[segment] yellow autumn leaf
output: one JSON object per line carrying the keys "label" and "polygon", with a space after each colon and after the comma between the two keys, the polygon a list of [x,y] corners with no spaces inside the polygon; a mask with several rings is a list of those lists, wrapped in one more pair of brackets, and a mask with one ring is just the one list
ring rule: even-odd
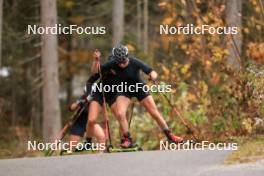
{"label": "yellow autumn leaf", "polygon": [[255,10],[258,14],[261,10],[259,6],[258,5],[256,8],[255,6]]}
{"label": "yellow autumn leaf", "polygon": [[135,51],[135,47],[131,44],[127,44],[126,47],[127,45],[128,50],[132,52]]}
{"label": "yellow autumn leaf", "polygon": [[248,28],[244,28],[243,31],[248,34],[249,34],[249,29]]}
{"label": "yellow autumn leaf", "polygon": [[206,96],[208,92],[208,88],[207,84],[203,81],[199,83],[199,84],[201,91],[202,96]]}
{"label": "yellow autumn leaf", "polygon": [[183,74],[186,74],[188,71],[191,65],[189,64],[184,65],[181,69],[181,73]]}
{"label": "yellow autumn leaf", "polygon": [[261,29],[261,25],[256,25],[256,29],[260,31]]}
{"label": "yellow autumn leaf", "polygon": [[71,9],[74,5],[74,2],[70,0],[69,0],[65,2],[65,6],[67,9]]}
{"label": "yellow autumn leaf", "polygon": [[251,133],[253,129],[252,126],[252,120],[249,118],[245,119],[242,121],[242,123],[244,127],[247,131],[249,133]]}
{"label": "yellow autumn leaf", "polygon": [[203,16],[202,18],[205,23],[208,23],[209,21],[209,20],[208,16]]}
{"label": "yellow autumn leaf", "polygon": [[164,17],[163,24],[171,24],[173,22],[174,18],[170,17],[166,17],[165,19]]}
{"label": "yellow autumn leaf", "polygon": [[194,103],[198,102],[196,96],[194,94],[188,93],[187,97],[189,101]]}
{"label": "yellow autumn leaf", "polygon": [[212,62],[210,60],[206,60],[206,62],[205,63],[207,67],[211,67],[212,66]]}
{"label": "yellow autumn leaf", "polygon": [[188,49],[187,48],[187,45],[186,44],[182,44],[181,46],[180,44],[180,48],[184,50]]}
{"label": "yellow autumn leaf", "polygon": [[164,77],[167,78],[169,77],[170,71],[170,70],[163,65],[162,64],[162,69],[164,73]]}

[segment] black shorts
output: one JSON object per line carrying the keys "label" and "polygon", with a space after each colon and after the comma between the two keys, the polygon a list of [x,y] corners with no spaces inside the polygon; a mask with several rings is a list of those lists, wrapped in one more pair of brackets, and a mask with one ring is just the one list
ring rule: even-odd
{"label": "black shorts", "polygon": [[[115,101],[116,99],[116,93],[105,93],[105,98],[106,102],[109,106],[110,108],[111,106]],[[98,102],[102,107],[103,103],[103,99],[102,92],[93,92],[92,95],[92,101],[95,101]]]}
{"label": "black shorts", "polygon": [[124,96],[129,98],[130,99],[134,97],[136,97],[139,102],[143,100],[145,98],[150,95],[150,93],[145,91],[142,90],[144,89],[138,89],[138,91],[136,92],[121,92],[117,93],[116,97],[115,95],[115,101],[117,97],[120,96]]}
{"label": "black shorts", "polygon": [[85,112],[82,112],[80,116],[78,118],[73,125],[70,130],[70,134],[73,135],[77,135],[81,137],[83,137],[84,134],[86,130],[86,127],[88,115],[87,111],[83,111]]}

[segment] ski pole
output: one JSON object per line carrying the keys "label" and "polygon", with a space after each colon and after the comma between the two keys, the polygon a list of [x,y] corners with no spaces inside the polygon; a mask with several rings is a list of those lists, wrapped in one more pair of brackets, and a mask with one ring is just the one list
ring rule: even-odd
{"label": "ski pole", "polygon": [[[165,98],[169,105],[179,118],[182,123],[187,129],[187,133],[190,134],[191,134],[191,135],[197,142],[197,138],[194,134],[194,131],[187,123],[182,116],[180,112],[176,109],[175,105],[173,105],[171,101],[167,95],[163,92],[161,92],[161,95]],[[152,80],[155,85],[158,86],[158,85],[157,81],[153,80]]]}
{"label": "ski pole", "polygon": [[130,126],[132,121],[134,108],[135,102],[132,102],[131,113],[129,118],[129,122],[128,126],[129,124],[128,128],[130,129]]}
{"label": "ski pole", "polygon": [[[56,142],[56,146],[58,146],[59,142],[65,137],[66,133],[70,127],[74,124],[84,110],[86,105],[88,104],[85,103],[83,107],[79,107],[76,111],[71,117],[70,119],[59,132],[59,133],[55,141]],[[54,150],[51,150],[50,148],[45,152],[45,156],[51,156],[54,152]]]}
{"label": "ski pole", "polygon": [[[111,140],[111,138],[109,126],[108,114],[106,102],[104,89],[103,91],[102,89],[103,102],[103,106],[105,118],[105,124],[106,128],[105,126],[106,130],[105,128],[106,138],[106,145],[108,142],[109,141],[110,146],[112,145]],[[102,86],[103,85],[102,72],[101,68],[100,59],[99,57],[96,57],[97,66],[101,82]],[[98,49],[95,50],[98,51]]]}

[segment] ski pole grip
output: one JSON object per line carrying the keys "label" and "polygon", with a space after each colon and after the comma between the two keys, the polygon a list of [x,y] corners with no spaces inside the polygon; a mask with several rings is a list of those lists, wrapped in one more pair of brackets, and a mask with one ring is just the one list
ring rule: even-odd
{"label": "ski pole grip", "polygon": [[[100,56],[96,55],[95,56],[95,60],[97,73],[99,71],[100,73]],[[99,52],[99,50],[97,49],[95,49],[95,52]]]}
{"label": "ski pole grip", "polygon": [[[97,56],[96,55],[95,59],[98,63],[100,60],[101,59]],[[95,49],[95,52],[99,52],[99,50],[97,49]]]}

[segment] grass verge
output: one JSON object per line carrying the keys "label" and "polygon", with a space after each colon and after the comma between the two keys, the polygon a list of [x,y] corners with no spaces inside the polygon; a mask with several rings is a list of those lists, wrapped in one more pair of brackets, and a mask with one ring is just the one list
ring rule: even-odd
{"label": "grass verge", "polygon": [[260,135],[262,136],[246,137],[241,137],[235,138],[234,137],[233,142],[237,142],[239,147],[237,151],[235,151],[228,156],[225,161],[225,164],[245,163],[249,162],[253,162],[259,160],[264,159],[264,135]]}

